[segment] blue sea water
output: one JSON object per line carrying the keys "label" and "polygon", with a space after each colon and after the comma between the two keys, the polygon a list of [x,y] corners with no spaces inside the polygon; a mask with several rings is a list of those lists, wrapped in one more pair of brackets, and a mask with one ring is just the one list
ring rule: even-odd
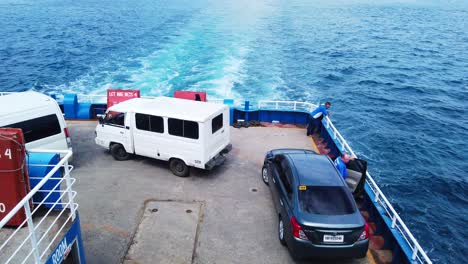
{"label": "blue sea water", "polygon": [[231,98],[299,100],[316,102],[328,100],[332,102],[332,119],[361,157],[368,159],[371,172],[429,255],[437,263],[467,263],[468,211],[468,116],[468,3],[461,1],[384,0],[324,1],[290,0],[226,1],[204,0],[129,0],[125,1],[91,0],[74,1],[68,0],[0,0],[0,91],[20,91],[32,89],[47,92],[69,92],[103,94],[108,87],[140,89],[144,95],[170,95],[177,89],[207,91],[210,97]]}

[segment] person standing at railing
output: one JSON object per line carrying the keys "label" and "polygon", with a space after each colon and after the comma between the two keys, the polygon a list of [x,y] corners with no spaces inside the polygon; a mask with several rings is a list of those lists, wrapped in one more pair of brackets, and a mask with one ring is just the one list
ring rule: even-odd
{"label": "person standing at railing", "polygon": [[321,122],[324,116],[329,116],[330,114],[328,110],[330,108],[331,104],[328,100],[325,104],[321,105],[315,109],[315,110],[310,113],[307,131],[307,136],[312,135],[318,131],[319,133],[321,128],[322,124]]}

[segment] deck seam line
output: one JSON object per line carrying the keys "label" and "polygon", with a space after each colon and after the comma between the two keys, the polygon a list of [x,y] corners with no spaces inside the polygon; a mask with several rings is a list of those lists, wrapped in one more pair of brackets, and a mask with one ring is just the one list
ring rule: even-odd
{"label": "deck seam line", "polygon": [[195,263],[196,258],[198,258],[198,251],[197,253],[198,245],[199,241],[198,241],[200,234],[201,230],[201,226],[204,220],[205,212],[204,213],[205,207],[205,203],[203,202],[199,202],[199,214],[198,219],[197,226],[194,239],[194,245],[192,253],[191,262],[192,264]]}

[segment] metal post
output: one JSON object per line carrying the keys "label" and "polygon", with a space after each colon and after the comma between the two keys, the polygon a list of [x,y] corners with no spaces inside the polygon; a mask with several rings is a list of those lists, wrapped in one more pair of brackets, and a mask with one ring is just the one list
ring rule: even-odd
{"label": "metal post", "polygon": [[415,260],[418,252],[418,248],[416,245],[413,250],[412,260]]}
{"label": "metal post", "polygon": [[392,223],[391,228],[394,229],[396,225],[396,218],[397,220],[395,213],[392,218]]}
{"label": "metal post", "polygon": [[296,110],[297,106],[297,101],[294,101],[294,110]]}
{"label": "metal post", "polygon": [[379,200],[379,194],[381,193],[377,192],[376,191],[375,202],[378,202]]}
{"label": "metal post", "polygon": [[68,200],[71,212],[72,220],[73,222],[75,219],[75,211],[74,204],[73,195],[71,187],[71,181],[69,173],[70,172],[68,163],[68,159],[64,164],[64,171],[67,188],[66,189],[68,196]]}
{"label": "metal post", "polygon": [[36,264],[37,264],[41,263],[41,259],[38,250],[37,238],[36,235],[30,207],[29,202],[28,200],[24,205],[27,222],[30,235],[30,240],[32,248],[35,261]]}

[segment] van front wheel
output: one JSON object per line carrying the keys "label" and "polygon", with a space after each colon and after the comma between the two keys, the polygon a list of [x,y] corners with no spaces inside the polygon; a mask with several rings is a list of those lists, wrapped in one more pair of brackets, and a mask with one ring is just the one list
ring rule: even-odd
{"label": "van front wheel", "polygon": [[126,152],[125,148],[120,144],[112,144],[110,148],[110,152],[114,158],[116,160],[120,161],[127,160],[130,158],[130,154]]}
{"label": "van front wheel", "polygon": [[189,169],[185,162],[179,159],[175,158],[171,159],[170,158],[169,165],[170,169],[174,175],[181,177],[187,177],[189,174]]}

